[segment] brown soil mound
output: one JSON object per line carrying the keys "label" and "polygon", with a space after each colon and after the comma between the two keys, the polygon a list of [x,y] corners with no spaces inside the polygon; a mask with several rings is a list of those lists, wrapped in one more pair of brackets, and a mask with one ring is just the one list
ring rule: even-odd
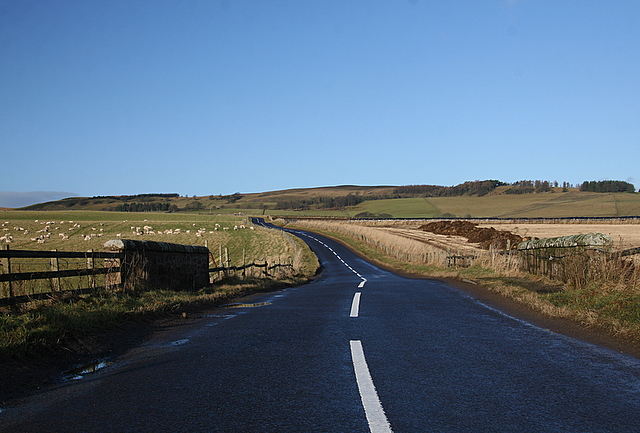
{"label": "brown soil mound", "polygon": [[510,248],[515,249],[519,243],[529,239],[520,236],[508,231],[497,230],[493,228],[480,228],[474,223],[467,221],[438,221],[429,223],[420,227],[421,230],[431,232],[435,234],[450,235],[466,237],[470,243],[479,243],[482,248],[488,249],[492,246],[499,249],[507,249],[508,240],[510,243]]}

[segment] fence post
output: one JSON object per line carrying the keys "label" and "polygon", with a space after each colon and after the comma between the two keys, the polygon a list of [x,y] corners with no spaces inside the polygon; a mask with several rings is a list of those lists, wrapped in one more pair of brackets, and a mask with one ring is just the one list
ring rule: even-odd
{"label": "fence post", "polygon": [[[11,273],[11,261],[9,257],[7,257],[4,261],[3,265],[4,271],[4,273],[9,274]],[[13,297],[14,296],[12,283],[13,282],[9,281],[7,282],[8,286],[8,292],[9,297]],[[10,249],[8,244],[2,246],[2,249],[7,251]]]}
{"label": "fence post", "polygon": [[246,262],[246,250],[247,249],[243,248],[242,266],[242,277],[245,278],[246,278],[246,270],[245,266]]}
{"label": "fence post", "polygon": [[[90,253],[87,257],[86,261],[87,267],[87,269],[93,270],[95,266],[93,254],[93,249],[87,251]],[[89,288],[93,288],[92,289],[96,287],[96,282],[94,273],[87,276],[89,277],[88,278]]]}
{"label": "fence post", "polygon": [[[58,257],[51,257],[50,261],[51,267],[51,271],[56,272],[60,271],[59,270],[59,261]],[[53,290],[54,291],[60,291],[60,279],[59,277],[55,277],[51,279],[51,282]],[[51,251],[53,252],[57,252],[57,248]]]}

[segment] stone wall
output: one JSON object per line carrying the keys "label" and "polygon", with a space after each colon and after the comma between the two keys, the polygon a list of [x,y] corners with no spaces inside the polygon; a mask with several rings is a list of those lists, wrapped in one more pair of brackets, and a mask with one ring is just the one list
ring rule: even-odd
{"label": "stone wall", "polygon": [[182,290],[196,290],[209,284],[209,250],[204,246],[185,245],[160,242],[119,239],[107,241],[104,245],[105,251],[120,252],[125,253],[121,263],[120,281],[117,282],[126,290],[142,290],[159,289]]}

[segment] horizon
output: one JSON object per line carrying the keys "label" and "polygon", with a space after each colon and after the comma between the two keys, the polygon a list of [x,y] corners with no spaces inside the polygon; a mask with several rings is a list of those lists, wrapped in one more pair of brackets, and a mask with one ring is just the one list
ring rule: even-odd
{"label": "horizon", "polygon": [[75,0],[5,3],[0,9],[0,136],[5,164],[0,175],[0,188],[9,192],[61,191],[80,196],[134,195],[141,191],[171,191],[185,196],[222,195],[349,184],[367,185],[458,184],[468,179],[497,178],[509,183],[534,178],[578,184],[586,180],[617,179],[640,184],[640,124],[636,121],[640,91],[635,74],[639,67],[640,2],[623,0],[612,5],[593,0],[577,2],[527,2],[522,0],[369,2],[226,1],[194,0],[187,4],[159,1],[92,3]]}

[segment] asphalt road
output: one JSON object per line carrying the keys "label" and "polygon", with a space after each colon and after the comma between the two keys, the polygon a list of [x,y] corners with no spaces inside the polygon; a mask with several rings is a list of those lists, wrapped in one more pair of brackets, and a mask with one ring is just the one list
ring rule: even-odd
{"label": "asphalt road", "polygon": [[317,253],[325,270],[319,279],[308,285],[245,299],[233,308],[225,308],[163,334],[134,349],[101,370],[64,383],[0,413],[0,432],[465,432],[640,432],[640,360],[542,329],[494,310],[462,292],[435,281],[402,278],[373,266],[332,241],[314,235],[298,233]]}

